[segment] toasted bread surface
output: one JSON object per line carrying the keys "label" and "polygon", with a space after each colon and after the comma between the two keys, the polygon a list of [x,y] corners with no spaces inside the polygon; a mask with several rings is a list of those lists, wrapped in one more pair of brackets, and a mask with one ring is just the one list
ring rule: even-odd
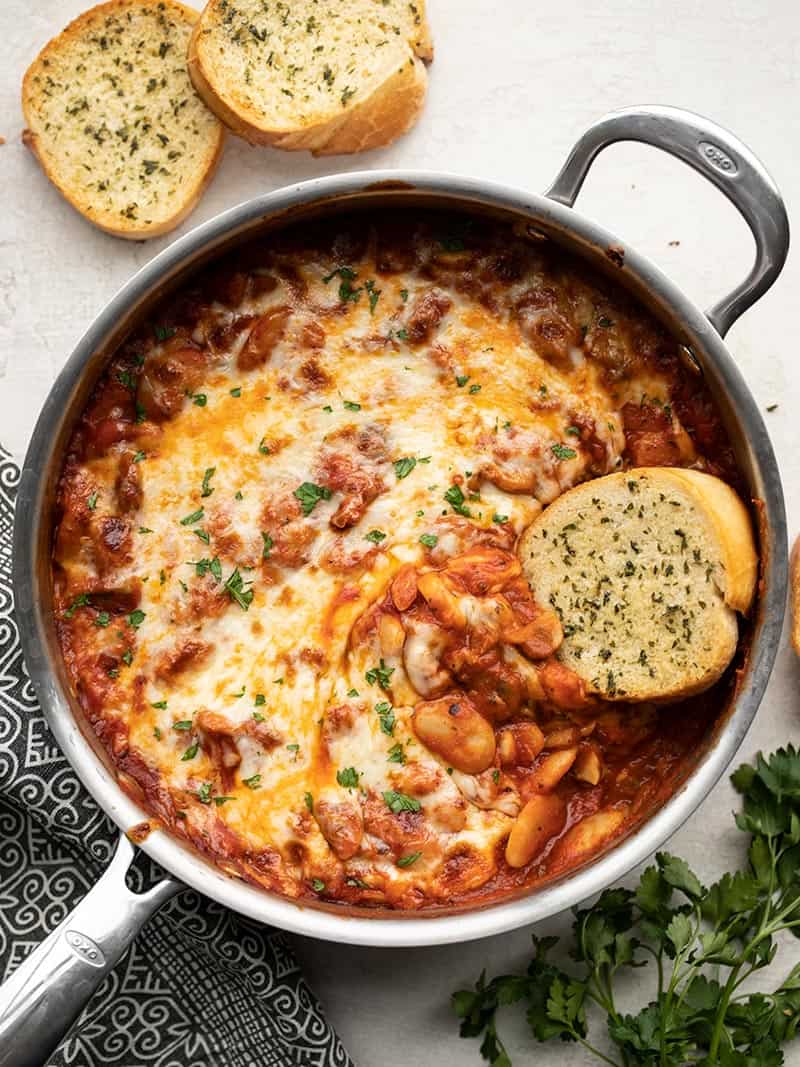
{"label": "toasted bread surface", "polygon": [[199,94],[229,128],[252,143],[270,145],[287,150],[310,150],[316,155],[357,152],[387,144],[411,127],[423,105],[427,84],[426,61],[433,57],[423,4],[395,0],[356,0],[344,6],[329,0],[304,0],[291,6],[281,3],[267,8],[257,0],[239,0],[235,7],[227,0],[210,0],[192,34],[188,55],[189,71]]}
{"label": "toasted bread surface", "polygon": [[23,136],[52,182],[73,206],[99,227],[117,236],[139,239],[165,233],[180,223],[192,210],[213,173],[223,148],[224,127],[202,102],[188,78],[185,55],[196,12],[173,0],[111,0],[84,13],[45,46],[24,75],[22,105],[28,128]]}
{"label": "toasted bread surface", "polygon": [[735,653],[738,637],[737,611],[747,612],[754,596],[757,560],[749,514],[736,493],[725,483],[705,473],[674,468],[637,468],[586,482],[557,498],[522,535],[519,551],[525,574],[538,600],[557,609],[566,634],[558,658],[582,677],[589,691],[612,701],[675,701],[703,691],[719,679]]}

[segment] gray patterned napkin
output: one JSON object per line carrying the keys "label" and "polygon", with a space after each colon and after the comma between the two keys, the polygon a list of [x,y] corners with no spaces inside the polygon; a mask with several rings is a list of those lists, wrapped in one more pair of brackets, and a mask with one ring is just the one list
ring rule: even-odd
{"label": "gray patterned napkin", "polygon": [[[73,1030],[45,1067],[324,1067],[353,1067],[352,1061],[322,1012],[281,936],[187,890],[172,899],[147,925],[129,953],[105,981]],[[58,749],[39,708],[23,662],[13,610],[11,578],[11,532],[19,469],[0,447],[0,981],[4,980],[89,889],[114,854],[118,831],[87,794]],[[142,853],[135,873],[144,882],[158,873]]]}

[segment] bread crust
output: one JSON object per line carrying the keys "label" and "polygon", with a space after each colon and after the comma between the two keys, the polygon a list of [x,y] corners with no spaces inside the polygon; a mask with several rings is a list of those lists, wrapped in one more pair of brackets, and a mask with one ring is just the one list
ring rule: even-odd
{"label": "bread crust", "polygon": [[[151,0],[109,0],[85,11],[70,22],[61,33],[47,42],[25,72],[22,84],[22,110],[28,126],[23,130],[22,141],[32,152],[45,175],[72,207],[98,228],[110,235],[130,240],[142,240],[163,235],[174,229],[191,214],[211,180],[221,158],[224,146],[225,130],[223,125],[219,125],[216,142],[212,155],[203,169],[199,168],[194,185],[182,186],[183,198],[173,214],[156,224],[139,226],[131,221],[120,220],[119,225],[111,225],[103,220],[103,214],[93,205],[77,196],[74,190],[61,178],[39,136],[31,127],[35,122],[33,107],[36,91],[33,81],[50,57],[62,51],[81,39],[85,31],[95,19],[136,7],[153,7]],[[200,17],[197,11],[176,0],[163,1],[188,23],[195,24]]]}
{"label": "bread crust", "polygon": [[414,48],[406,45],[405,54],[392,63],[366,96],[343,109],[341,113],[325,121],[291,129],[270,127],[254,110],[234,101],[223,83],[217,80],[203,54],[202,44],[207,28],[203,22],[216,2],[211,0],[196,24],[190,38],[187,53],[187,66],[195,89],[209,108],[233,133],[254,145],[268,146],[287,151],[309,151],[315,156],[356,153],[387,145],[406,133],[415,123],[423,107],[427,90],[427,72],[424,61],[430,62],[433,57],[433,48],[426,19]]}
{"label": "bread crust", "polygon": [[[737,494],[724,482],[708,474],[681,468],[635,468],[580,484],[564,493],[531,524],[521,537],[518,550],[524,570],[536,596],[538,576],[535,563],[543,543],[539,533],[566,521],[581,507],[589,515],[596,499],[613,500],[621,487],[633,479],[645,477],[650,485],[663,489],[664,495],[678,491],[685,495],[702,515],[716,544],[723,571],[714,579],[722,595],[722,602],[716,614],[712,648],[704,648],[701,667],[693,676],[676,674],[671,683],[659,689],[632,690],[612,696],[592,683],[592,661],[582,663],[569,658],[569,666],[583,677],[589,689],[608,699],[630,702],[645,700],[662,703],[684,699],[706,690],[720,678],[734,655],[738,639],[737,613],[747,613],[751,608],[755,593],[758,563],[750,516]],[[561,657],[569,657],[569,638],[561,648]],[[616,650],[608,660],[608,669],[614,671]],[[595,545],[601,544],[605,535],[598,528]],[[602,634],[595,637],[589,630],[589,638],[602,643]],[[577,558],[572,558],[569,565],[577,569]],[[650,620],[641,619],[643,629]],[[613,534],[615,526],[607,527]]]}

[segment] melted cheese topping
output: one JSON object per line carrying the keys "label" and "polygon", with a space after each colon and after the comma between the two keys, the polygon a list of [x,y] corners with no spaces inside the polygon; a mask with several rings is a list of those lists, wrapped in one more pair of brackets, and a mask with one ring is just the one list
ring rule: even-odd
{"label": "melted cheese topping", "polygon": [[[520,241],[522,266],[508,282],[492,265],[514,242],[502,235],[475,259],[429,236],[417,239],[427,256],[404,270],[382,267],[374,246],[342,258],[331,245],[264,249],[256,269],[234,256],[223,282],[207,285],[188,320],[169,327],[169,312],[125,347],[89,408],[61,489],[73,525],[63,523],[55,553],[62,642],[79,695],[94,721],[116,724],[113,750],[123,772],[138,781],[152,810],[238,873],[285,893],[411,907],[451,900],[488,882],[497,872],[499,849],[527,792],[509,771],[463,774],[415,734],[413,710],[423,697],[441,691],[442,620],[406,614],[399,636],[369,622],[401,567],[436,573],[469,548],[475,531],[508,547],[544,506],[574,483],[619,468],[625,443],[621,410],[629,400],[669,400],[669,378],[640,356],[631,322],[658,333],[638,311],[612,306],[606,293],[570,276]],[[462,590],[457,600],[469,634],[489,625],[498,604]],[[90,443],[103,416],[129,428],[106,448]],[[570,299],[575,335],[560,333],[552,292]],[[624,375],[591,354],[610,340],[626,358]],[[132,392],[137,420],[112,403],[120,384]],[[132,753],[151,773],[148,783],[122,755]],[[120,589],[139,600],[119,608],[112,599]],[[512,666],[526,657],[507,646],[503,661]],[[176,387],[169,359],[188,369]],[[520,717],[536,718],[536,702],[526,699]],[[124,497],[125,473],[136,488]],[[185,351],[203,360],[199,373]]]}

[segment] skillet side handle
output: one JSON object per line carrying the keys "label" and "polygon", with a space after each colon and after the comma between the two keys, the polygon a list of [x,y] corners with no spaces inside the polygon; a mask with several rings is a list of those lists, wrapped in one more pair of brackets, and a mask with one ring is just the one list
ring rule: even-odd
{"label": "skillet side handle", "polygon": [[740,212],[752,232],[756,247],[755,263],[745,280],[707,312],[708,319],[723,338],[735,321],[768,290],[781,272],[789,248],[789,222],[781,194],[763,165],[738,138],[708,119],[682,109],[658,106],[642,106],[612,112],[590,127],[575,145],[546,195],[559,203],[572,207],[594,160],[605,147],[620,141],[638,141],[660,149],[683,161],[718,187]]}
{"label": "skillet side handle", "polygon": [[167,878],[143,894],[134,894],[126,887],[125,874],[134,854],[134,845],[122,834],[110,866],[77,906],[25,960],[0,988],[0,1067],[43,1067],[97,988],[123,955],[145,922],[163,903],[183,887],[180,883]]}

